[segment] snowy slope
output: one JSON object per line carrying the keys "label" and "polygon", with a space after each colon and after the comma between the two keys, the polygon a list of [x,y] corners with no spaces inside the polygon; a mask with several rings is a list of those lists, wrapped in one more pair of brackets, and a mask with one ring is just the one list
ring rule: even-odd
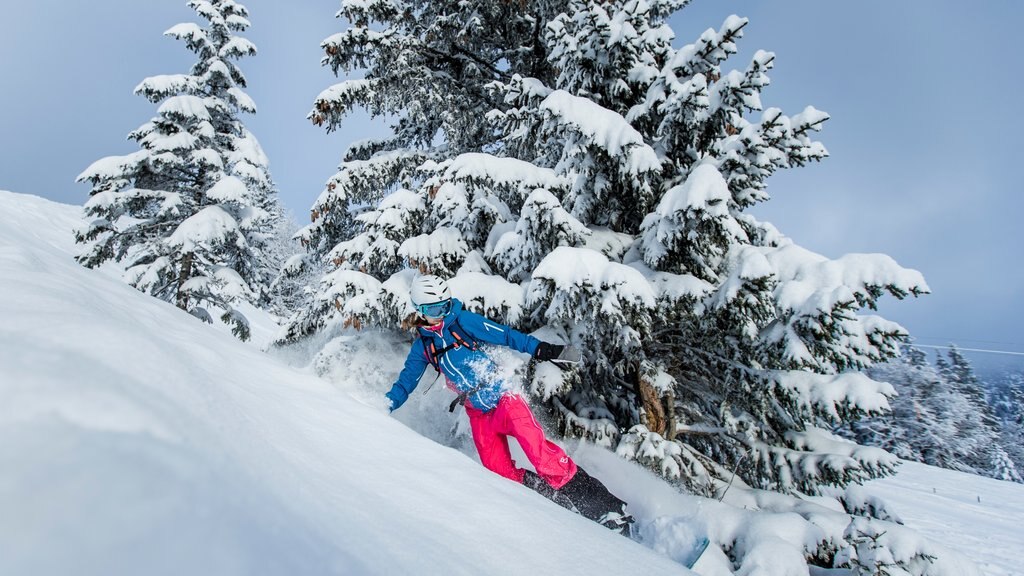
{"label": "snowy slope", "polygon": [[1021,524],[1024,519],[1024,485],[941,469],[913,462],[903,462],[896,476],[866,483],[866,490],[887,500],[907,525],[912,526],[933,539],[960,550],[979,565],[983,573],[990,576],[1024,576],[1024,534]]}
{"label": "snowy slope", "polygon": [[[402,356],[382,340],[379,354],[346,356],[342,338],[335,352],[345,363],[325,368],[333,384],[296,369],[131,288],[106,273],[77,266],[70,229],[78,225],[79,208],[0,191],[0,574],[683,574],[695,531],[707,533],[716,542],[735,542],[743,562],[736,567],[714,546],[694,568],[704,576],[738,574],[808,574],[799,550],[822,530],[843,531],[843,514],[806,503],[797,515],[775,496],[733,487],[724,503],[683,495],[606,451],[583,445],[568,446],[575,458],[627,499],[638,521],[644,546],[616,535],[484,470],[471,456],[472,447],[446,448],[439,442],[459,435],[460,414],[447,415],[448,397],[439,385],[390,417],[377,400],[398,369],[386,360]],[[908,463],[897,477],[869,483],[867,490],[888,499],[910,527],[976,561],[988,576],[1019,574],[1024,546],[1016,526],[1024,515],[1024,487]],[[936,547],[942,574],[976,574],[960,554]],[[256,325],[255,338],[266,342],[270,328]]]}
{"label": "snowy slope", "polygon": [[465,455],[431,442],[376,409],[357,402],[318,379],[295,370],[102,273],[85,269],[74,262],[70,231],[78,211],[36,198],[0,192],[0,525],[0,574],[448,574],[678,574],[687,572],[666,557],[559,508],[526,489],[487,472]]}

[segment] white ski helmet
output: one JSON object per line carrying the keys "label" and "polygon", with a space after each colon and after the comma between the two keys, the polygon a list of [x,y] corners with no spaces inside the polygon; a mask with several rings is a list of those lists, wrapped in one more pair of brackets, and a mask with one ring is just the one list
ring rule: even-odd
{"label": "white ski helmet", "polygon": [[418,307],[424,305],[444,302],[452,298],[451,293],[447,284],[444,280],[436,276],[430,275],[419,275],[413,279],[410,291],[410,298],[414,306]]}

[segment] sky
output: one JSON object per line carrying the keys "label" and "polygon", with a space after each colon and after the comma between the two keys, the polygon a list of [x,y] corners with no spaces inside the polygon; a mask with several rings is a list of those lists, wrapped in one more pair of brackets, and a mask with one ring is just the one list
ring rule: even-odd
{"label": "sky", "polygon": [[[901,265],[922,271],[933,293],[910,301],[882,300],[880,314],[905,326],[919,345],[1009,351],[1017,355],[971,353],[976,366],[1024,367],[1022,238],[1017,223],[1024,210],[1024,191],[1011,168],[1017,161],[1016,139],[1024,132],[1024,119],[1011,107],[1024,81],[1014,36],[1024,16],[1024,4],[1011,0],[990,0],[969,3],[944,0],[865,0],[860,2],[697,0],[670,19],[678,46],[693,42],[705,28],[718,28],[730,13],[750,18],[737,54],[725,66],[743,70],[756,49],[775,51],[776,64],[761,102],[793,116],[809,104],[832,115],[819,137],[831,154],[824,162],[772,176],[768,189],[772,199],[752,211],[804,247],[833,258],[856,252],[891,254]],[[96,159],[136,151],[126,135],[153,116],[157,108],[131,91],[146,76],[187,72],[194,59],[182,44],[161,34],[173,25],[198,18],[183,0],[97,0],[87,2],[1,0],[0,49],[0,188],[75,204],[86,200],[89,188],[73,179]],[[339,80],[320,64],[320,41],[345,27],[335,16],[339,0],[247,1],[253,27],[244,35],[256,44],[260,54],[240,61],[259,112],[244,119],[267,153],[282,201],[302,223],[351,142],[382,134],[387,127],[360,114],[331,135],[305,119],[317,94]]]}
{"label": "sky", "polygon": [[[843,533],[851,520],[837,501],[824,496],[801,498],[747,488],[738,478],[715,500],[687,494],[609,450],[567,439],[564,444],[572,459],[628,502],[638,535],[632,540],[621,536],[483,468],[475,456],[465,412],[445,410],[453,395],[443,386],[413,397],[399,411],[389,415],[382,395],[400,370],[403,353],[383,332],[345,341],[349,354],[320,356],[322,373],[290,367],[278,354],[262,352],[276,328],[270,315],[253,313],[254,339],[248,344],[124,283],[116,266],[90,270],[73,262],[76,247],[66,231],[80,217],[76,207],[0,191],[0,375],[0,546],[0,574],[102,576],[183,574],[422,575],[616,574],[683,575],[702,536],[711,542],[693,566],[700,574],[806,575],[805,550],[844,544]],[[904,462],[896,476],[869,482],[848,495],[877,506],[879,497],[905,524],[875,524],[899,559],[919,552],[933,556],[931,576],[1006,576],[1019,573],[1024,537],[1018,527],[1024,508],[1024,485]],[[511,448],[520,465],[528,466],[515,442]]]}

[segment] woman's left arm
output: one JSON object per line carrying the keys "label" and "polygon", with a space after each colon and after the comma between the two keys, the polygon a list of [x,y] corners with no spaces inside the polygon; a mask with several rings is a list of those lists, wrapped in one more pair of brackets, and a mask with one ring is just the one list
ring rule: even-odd
{"label": "woman's left arm", "polygon": [[459,324],[475,339],[484,342],[506,346],[523,353],[533,355],[541,341],[536,338],[518,331],[508,326],[488,319],[478,314],[468,311],[463,311],[458,318]]}

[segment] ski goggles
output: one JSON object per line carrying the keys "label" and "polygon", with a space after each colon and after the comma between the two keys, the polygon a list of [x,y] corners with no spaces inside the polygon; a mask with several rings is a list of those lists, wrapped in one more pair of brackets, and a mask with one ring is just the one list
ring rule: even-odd
{"label": "ski goggles", "polygon": [[439,302],[427,304],[416,305],[417,312],[423,316],[430,318],[438,318],[447,315],[451,309],[452,303],[450,299]]}

